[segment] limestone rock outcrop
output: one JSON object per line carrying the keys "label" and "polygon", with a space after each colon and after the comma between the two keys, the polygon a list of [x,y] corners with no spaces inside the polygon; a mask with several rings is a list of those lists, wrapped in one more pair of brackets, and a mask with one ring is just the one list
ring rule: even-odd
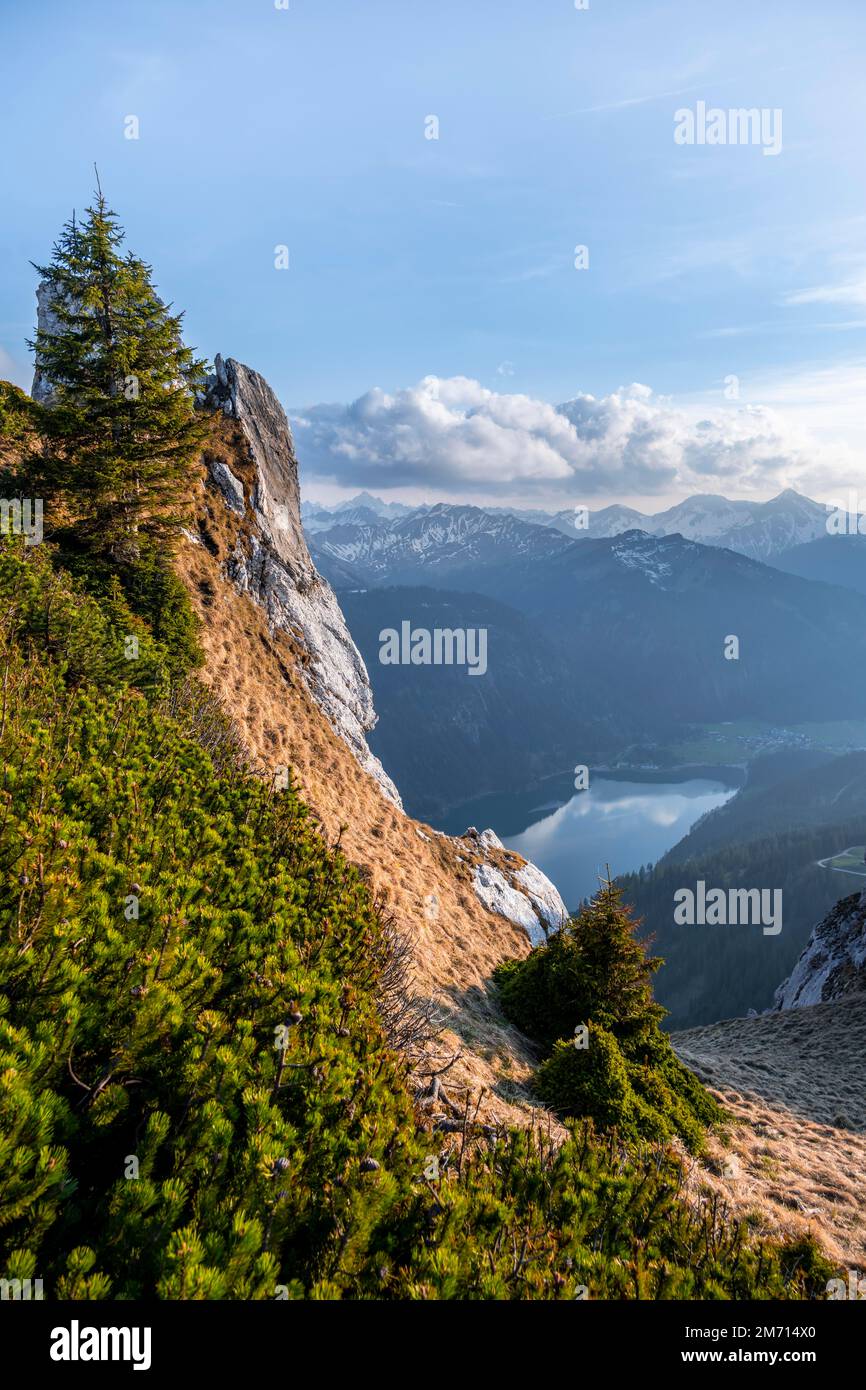
{"label": "limestone rock outcrop", "polygon": [[840,901],[814,929],[790,976],[775,993],[775,1009],[788,1009],[829,1002],[851,994],[866,992],[866,891],[856,893]]}
{"label": "limestone rock outcrop", "polygon": [[198,402],[204,409],[218,409],[239,423],[248,447],[252,481],[239,478],[224,460],[206,456],[209,476],[230,510],[246,519],[226,568],[233,585],[264,608],[272,628],[285,630],[304,646],[310,659],[302,667],[312,693],[333,727],[393,803],[401,805],[398,791],[367,744],[366,737],[377,721],[366,666],[351,637],[333,590],[314,568],[302,530],[297,463],[291,431],[285,412],[267,382],[256,372],[233,359],[216,356],[215,371]]}

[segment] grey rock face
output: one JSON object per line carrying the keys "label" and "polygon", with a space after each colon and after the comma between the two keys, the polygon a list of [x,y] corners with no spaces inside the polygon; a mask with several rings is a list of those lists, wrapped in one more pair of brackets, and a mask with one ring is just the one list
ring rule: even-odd
{"label": "grey rock face", "polygon": [[776,1009],[789,1009],[823,1003],[849,995],[866,991],[866,892],[859,892],[840,901],[814,929],[790,976],[776,991],[774,1003]]}
{"label": "grey rock face", "polygon": [[[59,332],[59,325],[53,309],[51,290],[47,281],[41,281],[37,288],[37,331],[41,333],[52,334]],[[43,404],[50,403],[53,393],[53,388],[41,370],[37,359],[31,391],[32,399]]]}
{"label": "grey rock face", "polygon": [[208,379],[205,401],[211,408],[218,407],[242,424],[256,470],[256,483],[251,501],[255,517],[274,550],[300,584],[325,583],[318,576],[308,551],[301,524],[298,468],[291,431],[285,412],[268,384],[258,373],[232,359],[224,360],[218,355],[215,360],[215,375]]}
{"label": "grey rock face", "polygon": [[209,474],[218,487],[230,509],[240,516],[244,516],[246,512],[246,505],[243,484],[220,459],[211,459],[209,463]]}
{"label": "grey rock face", "polygon": [[491,828],[479,833],[476,827],[469,827],[462,838],[468,842],[476,853],[484,856],[486,862],[473,866],[473,887],[482,904],[490,911],[505,917],[525,930],[533,946],[544,944],[550,932],[559,930],[568,919],[567,907],[552,881],[534,864],[526,861],[518,871],[499,868],[490,861],[490,852],[505,848]]}
{"label": "grey rock face", "polygon": [[377,723],[367,669],[350,635],[333,591],[317,572],[310,557],[301,528],[297,462],[290,428],[284,411],[270,387],[258,373],[234,360],[217,357],[200,404],[209,409],[219,409],[241,424],[256,476],[248,501],[242,483],[221,460],[208,460],[211,479],[232,511],[250,517],[249,531],[240,537],[227,564],[227,574],[240,592],[246,593],[264,609],[273,628],[287,632],[305,646],[311,661],[300,669],[313,695],[334,729],[346,741],[362,767],[374,777],[385,794],[398,806],[402,805],[396,788],[366,743],[366,735]]}

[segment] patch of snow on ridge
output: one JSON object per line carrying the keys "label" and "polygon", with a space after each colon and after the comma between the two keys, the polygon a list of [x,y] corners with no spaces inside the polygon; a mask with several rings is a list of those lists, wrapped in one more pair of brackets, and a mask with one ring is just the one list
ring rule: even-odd
{"label": "patch of snow on ridge", "polygon": [[664,552],[663,543],[637,532],[627,532],[621,543],[616,543],[612,548],[612,552],[623,567],[641,571],[652,584],[663,588],[665,579],[672,575],[672,565],[662,558]]}

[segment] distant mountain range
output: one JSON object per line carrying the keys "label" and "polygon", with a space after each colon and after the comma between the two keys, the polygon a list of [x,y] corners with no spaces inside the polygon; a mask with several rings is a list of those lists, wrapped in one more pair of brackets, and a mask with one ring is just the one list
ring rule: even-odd
{"label": "distant mountain range", "polygon": [[[701,543],[731,549],[755,559],[769,560],[790,547],[827,535],[827,507],[788,489],[766,502],[732,501],[716,495],[696,495],[658,514],[648,515],[620,506],[609,507],[589,515],[589,524],[582,533],[589,538],[613,536],[632,529],[639,529],[656,536],[679,535]],[[575,514],[559,512],[551,524],[567,535],[581,534],[575,527]]]}
{"label": "distant mountain range", "polygon": [[[385,523],[336,526],[310,539],[315,563],[338,588],[352,633],[366,661],[383,724],[375,748],[400,784],[409,805],[430,815],[433,802],[458,802],[464,789],[506,790],[542,774],[634,746],[676,742],[685,726],[758,718],[779,725],[863,718],[866,680],[866,595],[799,577],[731,551],[685,539],[633,531],[603,539],[568,540],[561,532],[476,508],[441,505]],[[487,676],[475,682],[462,671],[422,666],[393,669],[379,663],[378,633],[405,620],[424,628],[489,626]],[[725,642],[732,635],[740,642],[738,659],[725,659]],[[532,748],[519,753],[530,728]]]}
{"label": "distant mountain range", "polygon": [[451,588],[473,588],[461,580],[522,557],[539,559],[566,551],[574,545],[558,531],[522,521],[508,513],[491,514],[476,507],[442,504],[414,511],[392,521],[380,518],[355,522],[340,518],[328,529],[313,533],[309,546],[318,569],[337,586],[429,585]]}
{"label": "distant mountain range", "polygon": [[[572,656],[520,612],[487,596],[427,588],[387,587],[340,593],[341,607],[370,674],[379,721],[370,744],[399,785],[409,813],[433,820],[456,804],[490,792],[519,791],[575,763],[574,748],[586,749],[599,759],[622,746],[622,740],[637,736],[643,725],[611,720],[609,704],[583,680],[576,688]],[[483,678],[470,678],[464,666],[382,665],[380,631],[399,627],[407,618],[415,629],[485,629],[492,659]]]}
{"label": "distant mountain range", "polygon": [[[864,717],[863,687],[855,672],[866,674],[866,599],[863,595],[793,576],[739,554],[671,536],[651,537],[639,531],[611,538],[574,543],[541,559],[516,557],[499,568],[463,576],[463,583],[518,607],[579,661],[601,673],[608,688],[642,709],[646,718],[700,722],[760,717],[782,723]],[[722,649],[729,635],[739,639],[739,658],[725,660]]]}
{"label": "distant mountain range", "polygon": [[355,497],[329,507],[313,502],[301,502],[301,515],[303,526],[308,533],[326,529],[334,525],[336,520],[359,524],[397,518],[407,514],[414,509],[398,502],[387,503],[365,491]]}
{"label": "distant mountain range", "polygon": [[411,508],[399,503],[386,503],[366,492],[330,508],[314,503],[303,504],[302,513],[307,533],[323,533],[340,524],[379,527],[397,524],[407,518],[435,514],[441,519],[480,510],[492,520],[510,516],[526,524],[558,532],[573,540],[610,538],[637,529],[658,537],[677,534],[700,543],[731,549],[755,559],[770,561],[796,547],[827,537],[828,507],[789,489],[767,502],[732,500],[712,494],[697,494],[658,514],[647,514],[626,506],[612,505],[593,512],[574,507],[554,513],[542,510],[486,507],[479,509],[456,504],[441,504]]}

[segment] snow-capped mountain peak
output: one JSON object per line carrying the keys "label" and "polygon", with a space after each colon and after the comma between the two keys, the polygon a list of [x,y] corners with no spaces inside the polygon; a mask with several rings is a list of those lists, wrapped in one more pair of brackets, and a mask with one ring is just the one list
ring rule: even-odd
{"label": "snow-capped mountain peak", "polygon": [[374,523],[346,524],[341,521],[311,538],[311,547],[317,563],[326,573],[337,573],[333,566],[350,566],[364,583],[405,583],[410,570],[416,583],[419,564],[424,566],[433,584],[440,577],[469,567],[493,563],[512,563],[515,559],[554,553],[569,546],[568,540],[550,528],[529,524],[504,511],[493,515],[475,506],[440,503],[391,521],[381,520]]}
{"label": "snow-capped mountain peak", "polygon": [[[573,505],[552,515],[541,510],[506,508],[487,509],[466,504],[439,503],[410,509],[399,503],[385,503],[365,492],[330,509],[307,503],[303,510],[305,528],[311,533],[329,532],[339,524],[386,525],[399,531],[406,524],[422,546],[469,539],[485,534],[505,539],[509,527],[525,528],[510,533],[520,555],[530,543],[526,533],[543,529],[571,540],[607,539],[636,530],[659,537],[678,534],[691,541],[736,551],[753,559],[772,562],[782,551],[827,535],[827,507],[788,488],[766,502],[730,499],[714,494],[696,494],[659,513],[646,514],[625,505],[613,504],[594,511]],[[429,518],[429,527],[419,520]]]}

